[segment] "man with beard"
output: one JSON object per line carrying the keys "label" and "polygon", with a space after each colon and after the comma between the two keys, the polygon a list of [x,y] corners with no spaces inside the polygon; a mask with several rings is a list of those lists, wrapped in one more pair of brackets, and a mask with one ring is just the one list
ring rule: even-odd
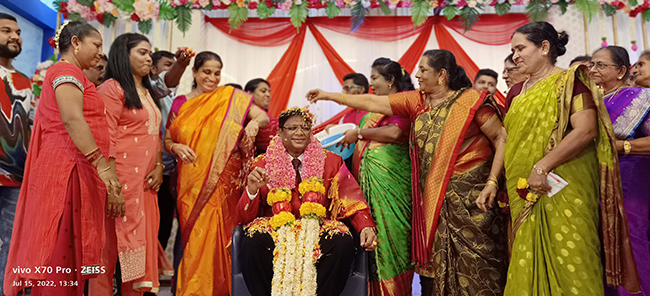
{"label": "man with beard", "polygon": [[[0,248],[0,278],[4,278],[5,270],[11,237],[16,206],[22,181],[29,142],[31,134],[29,115],[32,108],[31,104],[34,97],[29,78],[17,71],[12,64],[14,58],[20,54],[22,46],[21,30],[18,26],[16,18],[8,14],[0,13],[0,80],[0,108],[1,112],[0,119],[0,237],[2,241]],[[3,286],[0,281],[0,291]]]}

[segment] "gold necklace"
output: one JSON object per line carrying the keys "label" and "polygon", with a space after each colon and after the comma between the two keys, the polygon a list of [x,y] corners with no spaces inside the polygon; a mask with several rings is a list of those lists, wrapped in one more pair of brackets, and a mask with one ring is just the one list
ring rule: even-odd
{"label": "gold necklace", "polygon": [[[614,97],[618,94],[621,89],[625,87],[622,86],[620,86],[615,90],[614,94],[607,99],[607,102],[610,103]],[[611,93],[614,91],[610,92]]]}
{"label": "gold necklace", "polygon": [[[558,66],[554,66],[549,72],[540,79],[534,83],[531,87],[538,83],[538,82],[542,81],[550,76],[554,71],[557,67]],[[523,92],[521,93],[526,93],[528,89],[528,83],[532,77],[530,77],[524,82],[523,89],[522,87]]]}

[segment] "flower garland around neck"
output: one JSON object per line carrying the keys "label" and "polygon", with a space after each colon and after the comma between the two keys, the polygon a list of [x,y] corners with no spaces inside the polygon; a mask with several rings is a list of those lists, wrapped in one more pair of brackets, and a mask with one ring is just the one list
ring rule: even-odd
{"label": "flower garland around neck", "polygon": [[320,224],[326,216],[323,197],[325,193],[323,182],[324,164],[326,155],[320,143],[312,136],[311,142],[304,150],[301,175],[304,179],[298,186],[302,201],[300,209],[301,221],[295,221],[291,205],[292,191],[296,186],[296,173],[292,164],[292,157],[287,152],[280,138],[276,135],[271,141],[265,157],[266,161],[266,169],[270,176],[270,180],[268,185],[271,189],[267,197],[267,202],[272,207],[274,216],[270,219],[269,224],[278,234],[275,238],[274,263],[274,273],[272,283],[272,296],[283,295],[302,295],[315,296],[317,287],[317,276],[315,264],[321,255],[319,246]]}

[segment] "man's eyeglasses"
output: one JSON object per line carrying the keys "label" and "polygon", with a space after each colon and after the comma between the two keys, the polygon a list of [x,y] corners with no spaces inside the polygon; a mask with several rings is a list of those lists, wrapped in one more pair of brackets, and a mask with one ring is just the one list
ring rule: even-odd
{"label": "man's eyeglasses", "polygon": [[300,130],[304,133],[307,134],[311,133],[312,127],[310,126],[287,126],[283,127],[289,134],[294,134],[299,130]]}
{"label": "man's eyeglasses", "polygon": [[588,65],[589,69],[596,67],[597,70],[603,70],[608,67],[611,66],[615,66],[613,67],[617,66],[613,64],[608,64],[600,62],[596,63],[591,63]]}
{"label": "man's eyeglasses", "polygon": [[343,86],[343,91],[350,91],[355,88],[360,88],[363,86],[359,86],[356,85],[352,86]]}

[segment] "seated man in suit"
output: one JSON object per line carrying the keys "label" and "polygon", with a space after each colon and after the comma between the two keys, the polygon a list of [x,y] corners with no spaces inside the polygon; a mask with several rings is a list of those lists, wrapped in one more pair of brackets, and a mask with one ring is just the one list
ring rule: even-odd
{"label": "seated man in suit", "polygon": [[242,242],[242,272],[248,288],[253,296],[279,295],[286,291],[299,292],[303,295],[339,295],[345,286],[354,258],[355,250],[349,228],[339,220],[347,218],[360,233],[361,246],[370,251],[376,249],[375,225],[371,218],[369,208],[357,183],[345,166],[340,156],[325,150],[312,134],[313,115],[306,108],[291,108],[280,114],[278,135],[272,140],[266,153],[259,156],[253,163],[253,168],[248,178],[247,188],[240,199],[237,208],[239,220],[244,226],[245,236]]}

